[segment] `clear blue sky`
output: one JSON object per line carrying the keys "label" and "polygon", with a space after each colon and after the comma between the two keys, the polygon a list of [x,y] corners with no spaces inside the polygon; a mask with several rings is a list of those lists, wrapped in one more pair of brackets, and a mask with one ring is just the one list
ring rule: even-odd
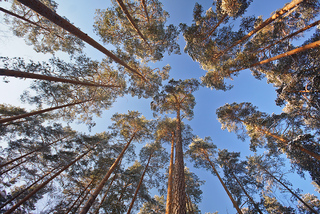
{"label": "clear blue sky", "polygon": [[[210,136],[215,144],[221,149],[227,148],[231,151],[241,152],[241,157],[251,154],[248,148],[248,142],[243,142],[237,139],[234,133],[229,133],[225,130],[221,130],[220,123],[216,120],[215,110],[226,103],[241,102],[250,102],[259,107],[259,110],[269,113],[281,113],[281,108],[277,107],[274,102],[276,95],[273,86],[267,84],[265,79],[260,81],[255,79],[251,76],[250,71],[241,71],[241,74],[232,81],[234,87],[231,91],[224,92],[211,90],[207,88],[201,88],[195,94],[197,104],[194,110],[194,117],[192,121],[184,121],[192,126],[194,134],[201,137]],[[66,1],[60,0],[54,0],[59,4],[58,11],[60,15],[65,16],[78,27],[96,40],[100,40],[93,32],[94,13],[96,9],[105,9],[110,3],[105,0],[70,0]],[[203,198],[200,207],[202,213],[218,211],[222,214],[225,213],[236,213],[220,184],[217,178],[210,173],[205,171],[193,168],[191,164],[187,162],[187,166],[202,179],[206,181],[206,185],[202,186],[203,194]],[[198,63],[192,61],[190,57],[182,52],[185,44],[182,35],[180,41],[182,55],[176,55],[166,56],[162,61],[150,67],[161,67],[167,64],[171,65],[172,69],[170,74],[170,78],[180,79],[193,78],[199,79],[205,72],[200,68]],[[44,60],[50,58],[50,55],[36,54],[30,46],[26,46],[23,40],[11,36],[3,21],[1,13],[0,30],[0,52],[1,56],[17,56],[30,58],[36,60]],[[150,100],[131,98],[130,95],[119,99],[114,105],[112,109],[104,113],[101,118],[96,118],[97,126],[92,129],[92,133],[105,131],[109,125],[109,119],[114,112],[124,113],[130,110],[137,110],[143,113],[147,118],[152,119],[152,112],[150,109]],[[196,1],[184,0],[163,0],[164,9],[169,12],[170,16],[168,24],[191,23],[193,7]],[[19,93],[28,85],[21,80],[13,80],[10,84],[0,83],[0,97],[1,103],[5,103],[19,105]],[[249,14],[262,15],[264,19],[268,18],[271,12],[282,7],[290,0],[271,0],[267,1],[255,0],[251,5],[245,15]],[[294,188],[300,188],[306,193],[316,194],[308,179],[305,183],[302,179],[294,180]],[[102,54],[87,45],[86,53],[90,57],[97,59],[103,58]],[[212,1],[202,0],[197,2],[202,4],[205,10],[211,6]],[[81,131],[86,131],[87,127],[81,126],[74,126]],[[5,7],[8,3],[0,2],[1,6]]]}

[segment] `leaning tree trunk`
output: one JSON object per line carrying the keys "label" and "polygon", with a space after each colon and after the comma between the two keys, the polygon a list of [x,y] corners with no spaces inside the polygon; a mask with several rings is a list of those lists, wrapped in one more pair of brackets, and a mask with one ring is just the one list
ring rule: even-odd
{"label": "leaning tree trunk", "polygon": [[137,195],[142,183],[146,172],[149,166],[150,161],[152,157],[153,153],[152,152],[149,156],[146,167],[145,168],[143,172],[138,185],[136,189],[133,197],[131,203],[127,212],[127,214],[130,214],[133,207],[133,205],[136,199]]}
{"label": "leaning tree trunk", "polygon": [[232,48],[243,42],[257,32],[274,21],[275,20],[295,7],[304,1],[305,0],[293,0],[292,2],[288,4],[279,11],[263,22],[257,27],[250,32],[239,40],[235,42],[230,46],[221,52],[215,59],[222,56],[228,51]]}
{"label": "leaning tree trunk", "polygon": [[258,166],[270,176],[279,183],[285,188],[294,196],[301,202],[313,213],[317,214],[319,212],[317,212],[305,202],[296,194],[288,187],[282,182],[274,176],[266,169],[258,163],[257,164]]}
{"label": "leaning tree trunk", "polygon": [[148,82],[142,74],[138,71],[132,68],[122,60],[109,51],[100,44],[83,32],[78,28],[53,11],[38,0],[16,0],[19,2],[35,11],[57,25],[84,41],[109,57],[117,63],[123,66],[135,74],[136,74],[141,77],[144,81]]}
{"label": "leaning tree trunk", "polygon": [[27,160],[28,159],[24,160],[10,168],[0,173],[0,177],[1,176],[4,174],[9,172],[19,166],[27,161]]}
{"label": "leaning tree trunk", "polygon": [[166,214],[170,214],[172,210],[172,194],[173,180],[174,162],[174,150],[175,142],[174,144],[175,136],[173,131],[172,135],[171,148],[170,162],[168,178],[167,196],[166,205]]}
{"label": "leaning tree trunk", "polygon": [[256,54],[262,52],[268,49],[273,46],[277,45],[277,44],[281,43],[281,42],[291,38],[296,35],[305,31],[311,28],[312,27],[316,26],[320,24],[320,20],[319,20],[317,21],[316,21],[309,25],[299,30],[298,30],[291,34],[273,43],[258,51],[253,54]]}
{"label": "leaning tree trunk", "polygon": [[178,106],[177,109],[177,127],[176,131],[177,139],[176,145],[175,162],[174,177],[173,196],[173,200],[172,213],[175,214],[185,214],[186,212],[186,204],[185,183],[184,168],[183,151],[182,144],[181,127],[180,106]]}
{"label": "leaning tree trunk", "polygon": [[134,21],[127,8],[124,4],[122,0],[116,0],[121,9],[125,14],[128,20],[132,26],[138,34],[142,39],[142,40],[148,44],[148,43],[146,39],[139,29],[138,27]]}
{"label": "leaning tree trunk", "polygon": [[212,34],[220,25],[226,18],[228,15],[229,14],[224,14],[219,21],[212,29],[208,34],[203,40],[203,41],[210,37]]}
{"label": "leaning tree trunk", "polygon": [[150,23],[149,16],[146,3],[145,0],[140,0],[143,7],[143,9],[145,13],[147,20],[148,23]]}
{"label": "leaning tree trunk", "polygon": [[14,211],[22,204],[32,197],[32,196],[45,186],[52,180],[55,178],[72,165],[79,160],[89,153],[92,149],[89,150],[81,155],[73,161],[71,162],[67,165],[61,169],[51,177],[47,180],[37,187],[20,201],[12,207],[7,211],[4,213],[7,214],[12,213]]}
{"label": "leaning tree trunk", "polygon": [[16,70],[0,69],[0,76],[9,76],[18,78],[18,77],[22,78],[35,79],[40,80],[44,80],[56,82],[70,83],[72,84],[89,86],[102,87],[110,88],[115,87],[121,87],[117,85],[108,85],[93,83],[89,82],[85,82],[73,80],[62,78],[44,75],[26,72],[24,72]]}
{"label": "leaning tree trunk", "polygon": [[41,110],[28,113],[15,116],[10,117],[8,118],[0,119],[0,124],[3,123],[10,122],[15,120],[24,118],[47,112],[67,107],[72,106],[83,103],[91,101],[92,100],[88,100],[84,101],[81,101],[64,105],[60,106],[58,106]]}
{"label": "leaning tree trunk", "polygon": [[[51,33],[51,30],[40,25],[35,22],[29,20],[24,17],[14,13],[5,9],[1,7],[0,6],[0,11],[1,11],[15,17],[25,21],[42,29]],[[63,38],[59,35],[55,34],[55,36],[59,37],[60,39],[64,40],[64,38]]]}
{"label": "leaning tree trunk", "polygon": [[90,190],[87,190],[86,194],[84,196],[81,200],[79,204],[75,209],[73,212],[73,214],[77,212],[77,211],[80,207],[84,201],[87,196],[88,196],[92,189],[88,189]]}
{"label": "leaning tree trunk", "polygon": [[98,214],[99,213],[99,209],[100,209],[104,201],[107,196],[110,189],[112,185],[112,184],[116,178],[117,176],[117,174],[115,174],[112,179],[107,189],[102,198],[98,207],[95,212],[95,214]]}
{"label": "leaning tree trunk", "polygon": [[20,192],[16,195],[14,196],[9,200],[2,205],[1,205],[0,209],[1,209],[10,203],[24,193],[40,181],[48,175],[50,174],[58,168],[59,166],[55,168],[54,168],[50,171],[45,174],[31,184],[26,188]]}
{"label": "leaning tree trunk", "polygon": [[83,191],[82,191],[74,202],[66,212],[66,214],[68,214],[79,200],[80,200],[81,197],[89,187],[93,181],[95,179],[92,179],[86,186]]}
{"label": "leaning tree trunk", "polygon": [[18,157],[5,163],[0,165],[0,169],[1,168],[16,161],[21,159],[34,153],[44,148],[52,145],[60,141],[61,140],[65,139],[67,137],[64,137],[59,139],[55,141],[53,141],[53,142],[49,144],[34,150],[28,153]]}
{"label": "leaning tree trunk", "polygon": [[209,158],[208,154],[204,151],[203,150],[203,154],[204,154],[207,161],[208,161],[212,168],[214,172],[217,176],[224,189],[228,195],[233,205],[236,209],[239,214],[243,214],[241,210],[234,199],[233,198],[227,187],[220,176],[214,165]]}
{"label": "leaning tree trunk", "polygon": [[[266,135],[270,136],[278,140],[282,143],[286,145],[288,145],[289,141],[286,139],[268,131],[265,129],[257,126],[253,126],[259,131],[262,132]],[[307,154],[313,157],[318,160],[320,160],[320,155],[309,150],[300,145],[294,145],[294,147]],[[245,125],[251,125],[253,124],[249,124],[239,118],[235,118],[244,124]]]}
{"label": "leaning tree trunk", "polygon": [[84,214],[88,212],[93,203],[98,195],[101,191],[103,187],[109,178],[111,174],[115,169],[122,158],[125,152],[133,140],[135,136],[136,132],[134,132],[129,140],[126,145],[121,152],[118,157],[109,169],[108,171],[95,190],[87,201],[85,205],[80,212],[80,214]]}
{"label": "leaning tree trunk", "polygon": [[244,192],[247,197],[251,202],[256,209],[257,209],[260,214],[263,214],[261,210],[260,210],[258,206],[253,199],[248,193],[243,186],[236,176],[231,169],[231,173],[234,178],[238,184],[241,188],[243,192]]}

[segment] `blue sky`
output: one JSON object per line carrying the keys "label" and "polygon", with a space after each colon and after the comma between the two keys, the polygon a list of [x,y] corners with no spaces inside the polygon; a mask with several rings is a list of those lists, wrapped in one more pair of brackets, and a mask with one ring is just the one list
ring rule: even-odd
{"label": "blue sky", "polygon": [[[190,121],[183,121],[191,125],[193,133],[201,137],[210,136],[215,144],[221,149],[227,148],[231,151],[241,152],[241,157],[251,154],[248,148],[248,142],[243,142],[237,139],[234,133],[229,133],[225,130],[221,130],[221,124],[217,121],[215,113],[216,109],[226,103],[241,102],[250,102],[259,107],[259,110],[269,113],[281,113],[281,108],[276,106],[274,101],[276,96],[274,89],[271,85],[266,83],[266,78],[260,81],[253,78],[248,70],[243,70],[231,83],[235,86],[232,90],[225,92],[212,90],[207,88],[201,88],[194,93],[197,104],[194,110],[194,118]],[[55,0],[59,4],[58,11],[60,15],[65,16],[78,27],[90,36],[97,40],[100,40],[93,32],[94,13],[96,8],[103,9],[109,6],[109,1],[103,0],[94,0],[90,1],[80,0],[67,0],[69,1]],[[203,170],[194,169],[191,164],[187,162],[187,166],[202,179],[206,181],[206,185],[202,186],[203,194],[203,198],[200,207],[202,213],[209,212],[219,211],[219,213],[234,213],[236,212],[223,189],[215,176],[210,173]],[[182,36],[180,35],[181,55],[177,55],[165,56],[163,60],[155,65],[151,65],[151,67],[161,67],[167,64],[171,65],[172,69],[170,73],[170,78],[180,79],[193,78],[199,79],[206,72],[199,67],[198,62],[193,62],[191,58],[182,51],[185,44]],[[1,13],[0,18],[0,52],[1,56],[17,56],[29,58],[36,60],[46,60],[51,56],[35,53],[30,46],[25,45],[24,41],[12,36],[5,25]],[[96,118],[97,126],[92,129],[92,133],[105,131],[110,124],[110,116],[116,112],[124,113],[130,110],[137,110],[143,113],[148,119],[152,119],[152,112],[150,109],[150,100],[133,98],[127,95],[116,102],[111,109],[103,114],[101,118]],[[191,23],[192,19],[192,12],[196,1],[185,0],[163,0],[164,9],[169,12],[170,16],[167,24]],[[1,103],[6,103],[15,105],[19,105],[19,95],[23,89],[27,87],[28,83],[21,80],[11,80],[10,84],[0,83],[0,97]],[[290,0],[271,0],[267,1],[255,0],[250,6],[245,15],[262,15],[264,19],[268,18],[271,12],[282,7]],[[310,183],[309,178],[305,181],[294,175],[290,175],[293,179],[293,187],[302,189],[306,193],[316,194],[313,187]],[[85,51],[88,56],[99,60],[105,56],[87,45]],[[197,1],[203,6],[204,10],[208,9],[211,5],[212,1],[205,0]],[[87,127],[80,125],[73,126],[80,131],[87,131]],[[0,2],[1,6],[5,7],[9,3]],[[61,56],[67,58],[63,53]]]}

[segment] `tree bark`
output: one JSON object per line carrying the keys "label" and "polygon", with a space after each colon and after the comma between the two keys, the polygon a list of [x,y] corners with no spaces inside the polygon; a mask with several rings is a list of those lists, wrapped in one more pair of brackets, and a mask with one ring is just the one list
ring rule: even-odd
{"label": "tree bark", "polygon": [[173,131],[172,136],[171,147],[170,164],[169,168],[168,183],[167,192],[166,209],[166,214],[170,214],[172,210],[172,192],[173,182],[174,164],[174,149],[175,143],[174,145],[175,136]]}
{"label": "tree bark", "polygon": [[126,145],[121,152],[118,157],[109,169],[105,176],[104,177],[91,195],[87,201],[85,205],[80,212],[80,214],[84,214],[88,212],[93,203],[98,195],[101,191],[103,187],[109,178],[111,174],[115,169],[117,166],[117,165],[122,158],[125,152],[133,140],[135,136],[136,132],[134,132],[129,140]]}
{"label": "tree bark", "polygon": [[47,112],[55,110],[79,104],[91,101],[92,100],[87,100],[85,101],[81,101],[64,105],[60,106],[58,106],[41,110],[28,113],[15,116],[14,116],[7,118],[0,119],[0,124],[2,123],[14,121],[15,120],[24,118]]}
{"label": "tree bark", "polygon": [[121,86],[113,85],[106,85],[94,83],[86,82],[79,81],[61,78],[32,73],[27,72],[23,72],[16,70],[0,69],[0,76],[9,76],[18,78],[18,77],[31,79],[44,80],[56,82],[70,83],[72,84],[89,86],[102,87],[110,88],[115,87],[119,87]]}
{"label": "tree bark", "polygon": [[149,156],[146,167],[145,168],[143,172],[138,185],[136,189],[133,197],[131,203],[127,212],[127,214],[130,214],[133,207],[133,205],[136,199],[138,192],[140,188],[146,172],[148,168],[150,161],[152,157],[153,153],[152,152]]}
{"label": "tree bark", "polygon": [[90,186],[94,179],[92,179],[86,186],[84,190],[82,191],[74,202],[66,212],[66,214],[68,214],[72,209],[78,201],[88,188]]}
{"label": "tree bark", "polygon": [[6,205],[10,203],[17,198],[22,194],[26,192],[28,190],[33,186],[36,184],[48,175],[52,173],[52,172],[58,168],[57,166],[57,168],[53,168],[53,169],[42,176],[26,188],[20,192],[16,195],[14,196],[9,200],[3,204],[0,208],[1,209],[6,206]]}
{"label": "tree bark", "polygon": [[173,200],[172,213],[175,214],[185,214],[186,212],[186,204],[185,183],[184,168],[183,151],[182,144],[181,127],[180,106],[178,106],[177,111],[177,127],[176,131],[177,137],[176,147],[175,160],[174,181],[173,192]]}
{"label": "tree bark", "polygon": [[204,151],[202,151],[205,156],[206,160],[208,161],[212,168],[214,172],[217,176],[220,182],[224,188],[224,189],[228,195],[233,205],[236,209],[239,214],[243,214],[241,210],[233,198],[227,187],[220,176],[214,165],[209,158],[208,154]]}
{"label": "tree bark", "polygon": [[75,159],[75,160],[71,162],[67,165],[61,169],[47,180],[37,187],[25,197],[20,201],[12,207],[7,211],[4,213],[7,214],[12,213],[14,211],[22,204],[26,201],[41,189],[52,180],[59,175],[68,168],[76,162],[82,158],[89,153],[92,149],[89,150]]}
{"label": "tree bark", "polygon": [[270,176],[279,183],[285,188],[294,196],[301,202],[312,212],[316,214],[317,214],[317,212],[305,202],[296,194],[288,187],[282,182],[274,176],[266,169],[258,163],[257,164],[258,166]]}
{"label": "tree bark", "polygon": [[93,39],[76,27],[53,11],[38,0],[18,0],[19,2],[35,11],[57,25],[84,41],[109,57],[117,63],[123,66],[135,74],[136,74],[141,77],[144,81],[148,82],[142,74],[138,71],[132,68],[122,60],[109,51]]}
{"label": "tree bark", "polygon": [[291,2],[285,6],[279,11],[263,22],[257,27],[250,32],[239,40],[235,42],[230,46],[224,50],[216,57],[214,58],[216,59],[219,57],[223,56],[224,54],[232,48],[241,43],[263,28],[271,23],[278,18],[292,9],[304,1],[305,0],[292,0],[292,2]]}
{"label": "tree bark", "polygon": [[5,163],[0,165],[0,169],[1,168],[16,161],[21,159],[34,153],[44,148],[52,145],[58,142],[63,139],[65,138],[61,138],[57,140],[52,142],[52,143],[49,144],[39,148],[28,153],[18,157]]}
{"label": "tree bark", "polygon": [[132,26],[138,34],[142,39],[142,40],[148,44],[147,40],[146,39],[139,29],[135,22],[134,21],[132,17],[127,9],[127,8],[124,4],[122,0],[116,0],[121,9],[125,14],[128,20]]}
{"label": "tree bark", "polygon": [[241,183],[233,172],[234,171],[230,170],[232,175],[238,184],[241,188],[243,192],[244,192],[247,197],[251,202],[256,209],[257,209],[260,214],[264,214],[262,212],[257,205],[251,196],[250,196]]}
{"label": "tree bark", "polygon": [[108,187],[108,188],[104,194],[103,198],[102,198],[98,207],[95,212],[95,214],[98,214],[99,213],[99,209],[100,209],[105,199],[106,198],[109,191],[112,185],[112,184],[116,178],[117,176],[117,174],[115,174],[112,179]]}

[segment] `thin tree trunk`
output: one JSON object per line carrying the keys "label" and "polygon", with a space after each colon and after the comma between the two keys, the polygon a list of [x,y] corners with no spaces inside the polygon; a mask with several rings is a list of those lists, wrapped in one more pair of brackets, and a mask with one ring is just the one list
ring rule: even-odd
{"label": "thin tree trunk", "polygon": [[229,75],[236,72],[250,68],[260,65],[266,64],[266,63],[274,61],[284,57],[293,55],[310,49],[315,48],[320,46],[320,40],[306,45],[302,47],[297,48],[282,54],[280,54],[276,56],[259,62],[252,64],[249,66],[245,68],[242,68],[234,70],[228,71]]}
{"label": "thin tree trunk", "polygon": [[7,118],[0,119],[0,124],[2,123],[14,121],[15,120],[24,118],[39,114],[40,114],[51,111],[58,109],[59,109],[75,105],[91,101],[92,100],[88,100],[84,101],[81,101],[64,105],[60,106],[58,106],[41,110],[28,113],[15,116],[14,116]]}
{"label": "thin tree trunk", "polygon": [[133,140],[135,136],[136,132],[135,131],[129,140],[126,145],[121,152],[118,157],[109,169],[105,176],[104,177],[96,188],[94,192],[92,193],[90,197],[87,201],[85,205],[80,212],[80,214],[84,214],[88,212],[93,203],[107,181],[111,174],[115,169],[117,166],[117,165],[122,158],[125,152]]}
{"label": "thin tree trunk", "polygon": [[247,197],[251,202],[256,209],[257,209],[260,214],[263,214],[261,210],[260,210],[258,206],[253,199],[248,193],[243,186],[236,176],[231,169],[231,173],[234,178],[238,184],[241,188],[243,192],[244,192]]}
{"label": "thin tree trunk", "polygon": [[28,160],[23,160],[25,161],[21,161],[21,162],[6,170],[0,173],[0,177],[1,176],[6,173],[10,171],[19,166],[27,161]]}
{"label": "thin tree trunk", "polygon": [[124,195],[124,193],[128,187],[132,185],[132,183],[126,183],[124,187],[121,191],[120,198],[119,196],[118,202],[122,202],[121,201]]}
{"label": "thin tree trunk", "polygon": [[[272,137],[280,141],[286,145],[288,145],[289,141],[277,135],[266,130],[262,128],[256,127],[259,131],[261,131],[267,135]],[[307,154],[313,157],[318,160],[320,160],[320,155],[313,152],[307,149],[300,145],[294,145],[294,147]]]}
{"label": "thin tree trunk", "polygon": [[176,131],[177,137],[176,147],[175,160],[174,181],[173,192],[173,202],[172,213],[175,214],[185,214],[186,212],[186,204],[185,183],[184,168],[183,151],[182,144],[181,127],[180,106],[178,106],[177,111],[177,127]]}
{"label": "thin tree trunk", "polygon": [[224,14],[219,21],[208,34],[203,40],[203,41],[210,37],[212,34],[220,25],[225,19],[228,15],[226,14]]}
{"label": "thin tree trunk", "polygon": [[146,15],[147,20],[148,24],[150,22],[148,13],[147,8],[145,1],[146,0],[140,0],[143,7],[144,11]]}
{"label": "thin tree trunk", "polygon": [[269,49],[269,48],[278,44],[281,43],[281,42],[293,37],[293,36],[297,36],[296,35],[309,29],[312,27],[316,26],[316,25],[320,24],[320,20],[319,20],[315,22],[295,32],[275,42],[256,52],[254,53],[256,54],[261,52],[267,49]]}
{"label": "thin tree trunk", "polygon": [[89,153],[92,149],[91,149],[86,152],[78,157],[73,161],[61,169],[47,180],[37,187],[20,201],[12,207],[7,211],[4,213],[7,214],[12,213],[14,211],[22,204],[26,201],[41,189],[46,185],[52,180],[59,175],[68,168],[76,162],[82,158]]}
{"label": "thin tree trunk", "polygon": [[174,145],[175,136],[173,131],[172,136],[171,147],[170,164],[169,168],[168,183],[167,192],[166,209],[166,214],[170,214],[172,210],[172,193],[173,181],[174,163]]}
{"label": "thin tree trunk", "polygon": [[34,153],[44,148],[52,145],[60,141],[61,140],[65,139],[67,137],[64,137],[59,139],[55,141],[53,141],[53,142],[49,144],[34,150],[30,152],[16,158],[5,163],[0,165],[0,169],[1,168],[16,161],[21,159]]}
{"label": "thin tree trunk", "polygon": [[284,187],[294,196],[301,202],[312,212],[316,214],[319,213],[317,212],[305,202],[296,194],[288,187],[282,182],[274,176],[266,169],[258,163],[257,164],[258,166],[270,176]]}
{"label": "thin tree trunk", "polygon": [[148,44],[147,40],[146,39],[139,29],[135,22],[134,21],[132,17],[127,9],[127,8],[124,4],[122,0],[116,0],[121,9],[125,14],[128,20],[132,26],[138,34],[142,39],[142,40]]}
{"label": "thin tree trunk", "polygon": [[[35,22],[29,20],[24,17],[14,13],[5,9],[1,7],[0,6],[0,11],[1,11],[15,17],[25,21],[42,29],[49,32],[49,33],[53,33],[52,32],[51,30],[40,25]],[[66,40],[60,36],[61,35],[53,34],[63,40]]]}
{"label": "thin tree trunk", "polygon": [[17,198],[22,194],[24,193],[40,181],[48,175],[52,173],[52,172],[58,168],[57,166],[57,168],[53,168],[53,169],[42,176],[26,188],[20,192],[16,195],[14,196],[9,200],[3,204],[0,208],[1,209],[6,206],[6,205],[10,203]]}
{"label": "thin tree trunk", "polygon": [[212,168],[214,172],[217,176],[220,182],[224,188],[230,199],[233,205],[236,209],[239,214],[243,214],[241,210],[233,198],[227,187],[220,176],[214,165],[209,158],[209,157],[205,151],[202,151],[205,156],[206,160],[208,161]]}
{"label": "thin tree trunk", "polygon": [[230,46],[221,52],[216,58],[223,56],[224,54],[232,48],[241,43],[263,28],[271,23],[275,20],[295,7],[304,1],[305,0],[292,0],[292,2],[291,2],[285,6],[279,11],[263,22],[261,24],[239,40],[235,42]]}
{"label": "thin tree trunk", "polygon": [[189,211],[193,214],[194,214],[194,211],[191,199],[189,195],[187,194],[186,193],[186,197],[189,203]]}
{"label": "thin tree trunk", "polygon": [[140,188],[146,172],[149,166],[150,161],[152,157],[153,153],[152,152],[149,156],[146,167],[145,168],[143,172],[138,185],[136,189],[133,197],[131,203],[127,212],[127,214],[130,214],[132,209],[137,196],[138,192]]}
{"label": "thin tree trunk", "polygon": [[76,27],[53,11],[38,0],[18,0],[19,2],[35,11],[49,20],[77,37],[82,40],[86,42],[95,48],[109,57],[117,63],[123,66],[132,72],[136,74],[141,77],[144,81],[148,82],[142,74],[138,71],[132,68],[122,60],[109,51],[93,39]]}
{"label": "thin tree trunk", "polygon": [[9,76],[18,78],[18,77],[31,79],[44,80],[56,82],[70,83],[72,84],[89,86],[102,87],[110,88],[115,87],[119,87],[121,86],[113,85],[106,85],[94,83],[86,82],[79,81],[61,78],[50,76],[32,73],[27,72],[23,72],[16,70],[0,69],[0,76]]}
{"label": "thin tree trunk", "polygon": [[112,179],[103,197],[101,200],[99,205],[95,212],[95,214],[98,214],[99,213],[99,209],[100,209],[104,201],[107,196],[110,189],[112,185],[112,184],[116,178],[117,176],[117,174],[115,174]]}
{"label": "thin tree trunk", "polygon": [[90,186],[94,179],[92,179],[86,186],[84,190],[82,191],[74,202],[66,212],[66,214],[68,214],[72,209],[78,201],[88,188]]}
{"label": "thin tree trunk", "polygon": [[84,196],[81,200],[79,204],[76,208],[72,213],[73,214],[75,214],[84,201],[85,199],[91,191],[92,189],[88,190],[87,190],[86,194]]}

